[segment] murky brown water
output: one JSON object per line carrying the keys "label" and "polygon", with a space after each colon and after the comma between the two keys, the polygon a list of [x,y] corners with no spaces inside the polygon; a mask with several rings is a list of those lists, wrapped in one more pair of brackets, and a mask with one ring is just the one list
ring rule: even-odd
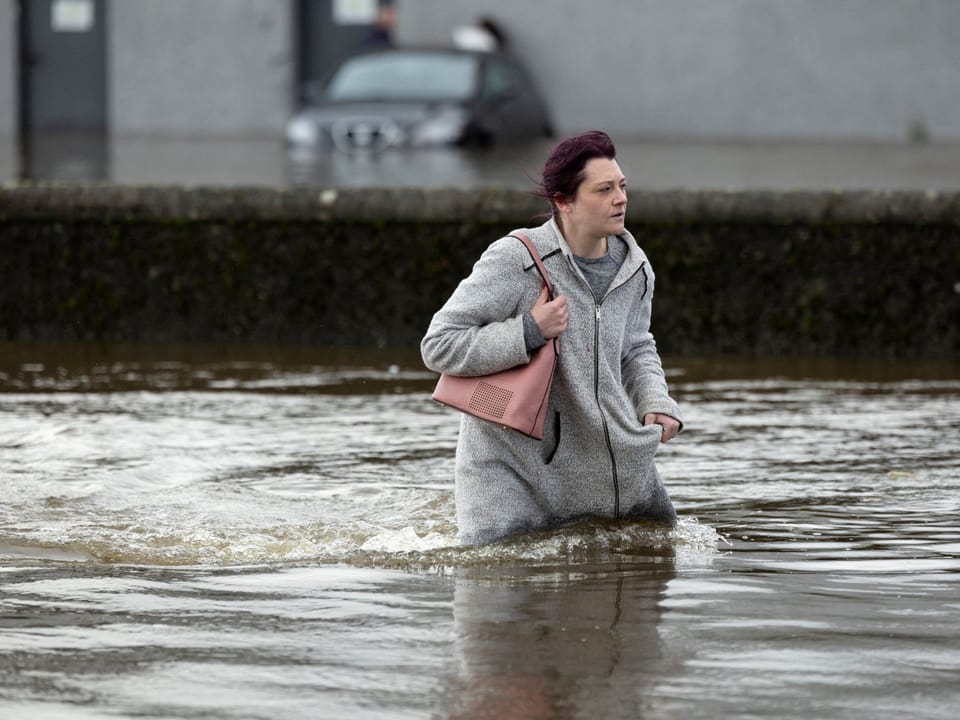
{"label": "murky brown water", "polygon": [[672,387],[687,413],[688,431],[663,449],[659,464],[683,519],[676,532],[597,523],[480,549],[457,548],[451,491],[457,417],[427,399],[433,380],[411,352],[251,348],[21,345],[0,347],[0,716],[7,718],[584,718],[611,717],[680,718],[954,718],[960,694],[960,364],[944,363],[686,359],[668,362]]}

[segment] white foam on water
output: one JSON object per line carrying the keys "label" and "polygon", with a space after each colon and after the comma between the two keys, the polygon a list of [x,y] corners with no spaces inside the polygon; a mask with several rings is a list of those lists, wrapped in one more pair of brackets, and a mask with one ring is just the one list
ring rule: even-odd
{"label": "white foam on water", "polygon": [[228,488],[182,488],[174,501],[164,491],[138,505],[131,505],[129,496],[121,497],[114,508],[91,505],[89,498],[80,501],[85,522],[77,523],[72,512],[53,513],[46,522],[24,530],[19,537],[0,537],[1,544],[17,549],[8,554],[19,558],[165,566],[225,566],[262,564],[334,563],[400,568],[437,569],[484,564],[542,564],[627,555],[663,555],[685,565],[705,564],[716,555],[719,537],[715,529],[692,518],[683,518],[674,529],[634,523],[589,522],[550,532],[536,533],[478,547],[460,547],[455,523],[452,492],[395,488],[380,492],[373,503],[349,493],[341,497],[325,496],[314,503],[276,496],[251,497]]}
{"label": "white foam on water", "polygon": [[397,553],[424,552],[449,547],[451,543],[451,538],[436,532],[431,532],[423,536],[418,535],[416,530],[412,527],[406,527],[396,531],[387,531],[372,537],[360,546],[360,550],[366,552],[386,552]]}

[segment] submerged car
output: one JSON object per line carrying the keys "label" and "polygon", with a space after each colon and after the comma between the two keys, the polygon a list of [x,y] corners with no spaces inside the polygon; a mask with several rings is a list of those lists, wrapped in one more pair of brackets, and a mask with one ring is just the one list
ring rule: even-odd
{"label": "submerged car", "polygon": [[551,136],[553,132],[546,104],[520,63],[513,56],[498,52],[474,52],[455,49],[389,49],[352,56],[343,62],[327,81],[318,98],[295,115],[287,124],[286,137],[290,146],[310,149],[335,148],[344,152],[378,152],[392,147],[485,146],[507,141],[517,141]]}

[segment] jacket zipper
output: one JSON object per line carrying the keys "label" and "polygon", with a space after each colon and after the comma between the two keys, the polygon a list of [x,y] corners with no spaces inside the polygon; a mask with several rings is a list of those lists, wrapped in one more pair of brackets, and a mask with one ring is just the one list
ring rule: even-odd
{"label": "jacket zipper", "polygon": [[595,399],[602,424],[606,445],[611,462],[612,476],[614,495],[614,519],[620,519],[620,492],[617,465],[610,436],[608,424],[600,402],[599,391],[599,337],[601,314],[600,302],[595,307],[594,367],[594,381]]}
{"label": "jacket zipper", "polygon": [[[595,399],[602,424],[606,446],[610,457],[614,495],[614,519],[620,519],[620,487],[616,460],[610,436],[608,424],[600,402],[599,389],[599,337],[601,317],[601,306],[605,298],[613,288],[611,287],[600,301],[595,304],[594,367],[594,383]],[[639,267],[623,284],[629,281],[644,269],[646,263],[642,263]],[[647,287],[645,281],[643,294],[641,298],[646,295]]]}

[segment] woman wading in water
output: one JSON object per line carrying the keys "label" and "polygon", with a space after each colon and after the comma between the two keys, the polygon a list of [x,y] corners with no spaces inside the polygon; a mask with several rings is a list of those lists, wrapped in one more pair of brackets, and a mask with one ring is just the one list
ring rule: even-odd
{"label": "woman wading in water", "polygon": [[625,226],[626,180],[617,162],[614,144],[604,132],[592,131],[559,142],[545,163],[540,192],[551,203],[552,217],[541,226],[524,230],[536,247],[555,286],[556,299],[531,311],[543,284],[524,244],[510,236],[493,242],[433,319],[420,347],[424,361],[431,370],[465,376],[485,375],[527,362],[532,351],[559,335],[561,346],[542,442],[465,414],[462,418],[456,456],[456,511],[461,543],[484,544],[524,532],[555,528],[588,518],[630,518],[675,525],[676,513],[654,463],[658,444],[676,437],[683,423],[679,409],[669,393],[650,326],[654,277],[649,261]]}

